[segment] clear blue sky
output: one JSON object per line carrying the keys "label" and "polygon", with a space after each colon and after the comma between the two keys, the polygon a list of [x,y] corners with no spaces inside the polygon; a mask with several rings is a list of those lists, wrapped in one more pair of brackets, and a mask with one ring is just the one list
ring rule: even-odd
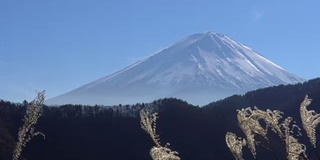
{"label": "clear blue sky", "polygon": [[236,40],[252,48],[264,56],[292,73],[306,79],[320,77],[320,1],[316,0],[305,1],[279,0],[258,1],[254,0],[199,0],[195,1],[185,0],[163,0],[159,1],[141,0],[58,0],[0,0],[0,99],[21,102],[25,99],[29,101],[35,97],[37,90],[47,89],[47,98],[51,98],[76,88],[82,85],[107,75],[156,52],[191,34],[212,31],[227,35]]}

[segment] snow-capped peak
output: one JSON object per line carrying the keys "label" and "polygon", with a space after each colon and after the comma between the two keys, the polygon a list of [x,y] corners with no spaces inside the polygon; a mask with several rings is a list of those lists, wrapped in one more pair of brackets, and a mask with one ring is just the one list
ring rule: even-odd
{"label": "snow-capped peak", "polygon": [[65,94],[49,100],[50,104],[76,103],[89,104],[111,104],[128,103],[147,102],[155,99],[167,97],[174,97],[181,98],[195,104],[205,104],[232,94],[240,94],[253,89],[281,84],[296,83],[304,80],[290,73],[259,54],[249,47],[242,44],[224,35],[214,32],[208,32],[204,34],[196,34],[189,36],[169,47],[157,53],[108,76],[102,78]]}

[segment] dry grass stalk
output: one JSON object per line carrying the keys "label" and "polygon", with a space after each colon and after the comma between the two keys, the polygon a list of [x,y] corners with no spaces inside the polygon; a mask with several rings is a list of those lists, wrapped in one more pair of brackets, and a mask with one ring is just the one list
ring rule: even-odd
{"label": "dry grass stalk", "polygon": [[166,146],[162,147],[160,143],[160,139],[158,135],[156,133],[156,127],[157,113],[155,113],[151,114],[149,111],[145,110],[141,110],[140,113],[140,120],[141,128],[143,129],[149,134],[156,146],[155,146],[150,150],[150,154],[153,159],[154,160],[180,160],[180,158],[178,156],[178,152],[174,151],[172,151],[169,147],[168,149],[169,143]]}
{"label": "dry grass stalk", "polygon": [[227,132],[226,136],[225,139],[226,137],[226,142],[228,147],[232,153],[235,159],[238,160],[243,160],[243,158],[242,147],[246,145],[246,140],[241,138],[242,137],[237,137],[234,133],[230,132]]}
{"label": "dry grass stalk", "polygon": [[164,147],[158,147],[154,146],[150,151],[150,154],[153,159],[154,160],[179,160],[181,159],[177,156],[178,152],[174,151],[172,151],[169,147],[168,149],[169,143]]}
{"label": "dry grass stalk", "polygon": [[34,131],[35,125],[37,123],[38,119],[41,115],[41,109],[44,102],[45,96],[44,97],[45,91],[41,91],[43,92],[39,92],[36,98],[32,101],[30,105],[27,106],[26,112],[23,119],[24,123],[22,127],[20,129],[18,135],[18,141],[15,147],[13,154],[13,160],[18,160],[20,156],[23,149],[30,140],[35,136],[40,135],[44,137],[45,139],[45,135],[43,133]]}
{"label": "dry grass stalk", "polygon": [[[266,139],[268,139],[266,135],[267,135],[268,128],[271,128],[273,132],[277,133],[278,134],[282,137],[283,137],[279,124],[279,120],[282,118],[281,114],[283,113],[277,110],[273,111],[269,110],[265,111],[260,110],[256,107],[255,106],[253,111],[250,107],[244,109],[238,110],[237,118],[239,127],[240,127],[246,136],[248,145],[248,147],[255,159],[256,156],[255,139],[254,140],[255,135],[259,135],[265,138]],[[260,123],[259,120],[264,120],[267,125],[266,128],[263,128]]]}
{"label": "dry grass stalk", "polygon": [[303,127],[305,130],[310,141],[314,148],[316,148],[316,128],[317,126],[320,122],[320,114],[318,114],[313,110],[307,110],[307,106],[309,106],[313,100],[308,98],[308,95],[306,95],[303,101],[300,106],[300,114],[303,126]]}
{"label": "dry grass stalk", "polygon": [[283,127],[285,139],[286,149],[287,155],[287,159],[290,160],[298,160],[307,157],[305,151],[306,153],[306,146],[303,144],[298,142],[298,139],[297,139],[292,136],[294,132],[293,131],[296,127],[299,131],[301,129],[296,125],[292,125],[292,128],[290,128],[290,124],[292,121],[292,117],[287,117],[281,125]]}
{"label": "dry grass stalk", "polygon": [[[306,152],[306,145],[299,143],[297,139],[292,136],[295,128],[300,130],[300,128],[294,124],[290,128],[290,124],[292,121],[291,117],[286,118],[282,123],[279,123],[283,113],[277,110],[272,111],[268,109],[265,111],[259,110],[256,106],[252,111],[251,107],[239,110],[237,115],[239,127],[240,127],[246,136],[247,141],[247,145],[254,158],[256,158],[256,150],[255,146],[257,142],[255,139],[255,135],[259,135],[263,137],[268,140],[267,136],[268,128],[269,128],[281,138],[284,142],[286,146],[287,156],[288,160],[294,160],[298,159],[302,157],[306,157],[305,150]],[[227,140],[227,144],[234,155],[236,150],[238,155],[240,155],[239,150],[240,145],[240,141],[237,142],[238,144],[232,146]],[[259,120],[263,120],[266,125],[265,130],[260,124]],[[229,134],[229,139],[236,139],[236,135]],[[309,104],[307,101],[302,104]],[[236,159],[239,159],[239,156],[235,156]],[[227,134],[228,135],[229,131]]]}

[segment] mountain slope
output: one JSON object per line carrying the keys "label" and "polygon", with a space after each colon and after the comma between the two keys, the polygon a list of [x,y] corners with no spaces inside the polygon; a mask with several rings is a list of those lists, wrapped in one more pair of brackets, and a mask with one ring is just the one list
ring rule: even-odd
{"label": "mountain slope", "polygon": [[186,100],[191,103],[201,105],[220,99],[233,94],[240,94],[250,90],[270,86],[302,82],[302,79],[290,73],[257,53],[250,48],[233,40],[227,36],[213,32],[209,32],[204,34],[198,34],[192,35],[157,53],[143,60],[129,66],[115,73],[85,85],[72,91],[47,101],[46,104],[63,104],[67,103],[80,104],[103,104],[110,105],[122,103],[128,103],[147,102],[158,98],[171,97],[176,97]]}

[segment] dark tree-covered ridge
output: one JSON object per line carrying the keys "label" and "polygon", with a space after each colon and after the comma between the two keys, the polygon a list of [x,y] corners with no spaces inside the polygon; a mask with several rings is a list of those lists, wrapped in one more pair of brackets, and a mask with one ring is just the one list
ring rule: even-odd
{"label": "dark tree-covered ridge", "polygon": [[[153,141],[140,126],[139,110],[148,107],[160,113],[157,122],[157,133],[161,138],[163,144],[170,142],[170,148],[175,151],[179,152],[179,158],[195,160],[201,159],[205,160],[216,159],[234,159],[225,142],[225,135],[228,131],[232,131],[238,135],[244,137],[239,128],[236,119],[237,109],[256,106],[260,109],[276,109],[281,111],[297,120],[299,119],[299,106],[307,93],[314,100],[309,108],[320,112],[320,89],[320,78],[294,85],[284,85],[276,86],[249,92],[244,95],[235,95],[219,101],[211,103],[203,107],[194,106],[184,101],[174,98],[160,99],[150,103],[144,103],[132,105],[121,105],[109,107],[100,106],[67,105],[51,107],[43,106],[43,115],[40,117],[36,127],[37,130],[43,132],[46,136],[45,140],[39,137],[35,137],[28,145],[22,153],[22,159],[39,160],[89,159],[102,160],[109,159],[113,160],[140,159],[151,159],[149,153],[150,149],[153,145]],[[22,120],[26,107],[26,103],[12,103],[4,100],[0,100],[0,159],[12,159],[12,152],[16,141],[19,128],[23,124]],[[269,151],[257,149],[258,159],[273,159]],[[251,159],[250,151],[244,148],[244,159]],[[302,139],[305,144],[310,145],[307,139]],[[299,121],[296,122],[301,126]]]}

